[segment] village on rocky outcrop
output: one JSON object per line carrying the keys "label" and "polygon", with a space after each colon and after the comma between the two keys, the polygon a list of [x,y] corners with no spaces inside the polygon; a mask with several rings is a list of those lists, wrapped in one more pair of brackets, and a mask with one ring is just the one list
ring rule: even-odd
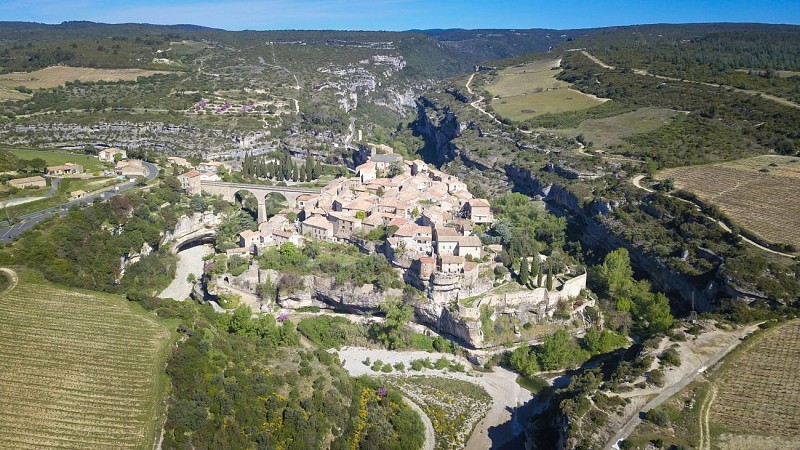
{"label": "village on rocky outcrop", "polygon": [[[272,311],[277,307],[289,309],[316,306],[357,314],[374,314],[386,298],[404,294],[399,288],[382,292],[372,285],[338,285],[325,277],[308,274],[303,281],[304,289],[279,295],[277,305],[256,295],[257,287],[268,281],[277,283],[284,274],[269,267],[259,267],[256,257],[272,249],[288,245],[301,248],[310,241],[356,245],[363,254],[383,254],[403,281],[419,290],[425,300],[415,304],[416,314],[420,322],[473,348],[484,348],[499,344],[485,340],[481,324],[482,311],[490,311],[495,320],[500,316],[514,317],[519,326],[553,321],[554,314],[561,309],[561,322],[566,323],[577,317],[579,326],[584,325],[583,310],[594,302],[585,296],[586,274],[582,268],[569,268],[554,276],[549,290],[540,279],[538,286],[521,286],[507,271],[501,272],[498,256],[503,249],[499,244],[484,244],[478,235],[491,228],[496,219],[488,199],[476,198],[467,190],[466,183],[419,160],[405,161],[388,146],[370,146],[368,161],[355,168],[353,176],[336,178],[313,194],[300,194],[277,214],[259,221],[257,230],[244,230],[239,235],[239,246],[223,252],[229,257],[251,258],[248,269],[238,276],[223,274],[206,281],[210,295],[236,296],[256,311]],[[219,162],[204,162],[177,177],[189,195],[217,192],[214,188],[226,183],[203,183],[219,181],[218,169],[231,170],[231,165]],[[198,229],[216,227],[218,221],[212,216],[196,220]],[[249,187],[256,191],[270,187],[232,184],[231,190]],[[381,244],[369,239],[371,233],[387,237]],[[541,266],[546,266],[547,256],[537,254]],[[173,158],[172,163],[184,167],[192,165]],[[514,330],[517,340],[525,340],[519,330]]]}

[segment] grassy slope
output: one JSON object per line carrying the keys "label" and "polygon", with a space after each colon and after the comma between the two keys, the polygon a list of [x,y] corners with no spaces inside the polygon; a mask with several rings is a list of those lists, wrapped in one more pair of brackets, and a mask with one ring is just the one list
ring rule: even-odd
{"label": "grassy slope", "polygon": [[551,131],[566,137],[574,137],[583,134],[587,142],[592,142],[595,149],[605,149],[610,146],[623,144],[623,138],[637,134],[652,131],[671,122],[680,113],[669,109],[648,107],[606,118],[585,120],[576,128],[557,130]]}
{"label": "grassy slope", "polygon": [[84,155],[65,152],[43,150],[21,149],[11,149],[9,152],[22,159],[30,160],[36,158],[44,159],[48,165],[61,165],[70,162],[82,165],[85,172],[92,172],[102,170],[103,164],[96,158],[88,155]]}
{"label": "grassy slope", "polygon": [[563,112],[579,110],[595,106],[599,101],[582,93],[569,89],[569,83],[555,79],[560,70],[553,70],[559,65],[559,60],[535,61],[534,62],[505,69],[498,72],[499,78],[492,84],[487,86],[487,90],[496,97],[491,103],[492,107],[502,116],[515,121],[522,121],[542,114]]}
{"label": "grassy slope", "polygon": [[63,288],[46,282],[35,271],[19,272],[20,282],[16,287],[0,296],[2,324],[0,335],[0,355],[5,364],[0,365],[0,403],[13,407],[0,410],[0,448],[36,448],[73,445],[80,447],[111,448],[151,448],[156,439],[164,411],[163,401],[167,384],[163,370],[171,343],[174,339],[166,327],[117,296]]}

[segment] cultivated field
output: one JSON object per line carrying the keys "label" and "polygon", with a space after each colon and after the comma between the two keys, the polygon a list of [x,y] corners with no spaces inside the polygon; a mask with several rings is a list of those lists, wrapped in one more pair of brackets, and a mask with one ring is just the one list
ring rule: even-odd
{"label": "cultivated field", "polygon": [[595,149],[604,149],[614,145],[622,144],[625,137],[652,131],[670,123],[680,112],[663,108],[647,107],[630,112],[607,118],[585,120],[576,128],[561,130],[552,130],[560,135],[574,137],[582,134],[587,142],[592,142]]}
{"label": "cultivated field", "polygon": [[737,225],[772,243],[788,243],[800,248],[800,200],[800,158],[766,155],[732,162],[701,166],[685,167],[670,169],[658,173],[656,179],[674,178],[676,188],[687,190],[696,194],[701,200],[718,205]]}
{"label": "cultivated field", "polygon": [[[726,364],[715,385],[717,390],[716,397],[710,405],[710,420],[712,431],[717,424],[724,428],[724,434],[730,433],[740,436],[770,436],[778,438],[797,438],[800,434],[800,378],[797,374],[800,370],[800,320],[769,330],[763,335],[758,337]],[[727,440],[733,443],[738,440],[726,435]]]}
{"label": "cultivated field", "polygon": [[569,83],[555,79],[559,71],[560,60],[549,60],[530,63],[505,69],[498,72],[499,78],[486,88],[494,98],[490,103],[494,110],[502,116],[515,121],[522,121],[542,114],[555,113],[585,109],[600,104],[602,100],[571,89]]}
{"label": "cultivated field", "polygon": [[139,77],[145,77],[164,72],[139,69],[98,69],[61,66],[53,66],[31,72],[23,73],[13,73],[0,75],[0,87],[11,88],[22,86],[31,89],[43,89],[52,88],[64,85],[67,81],[84,81],[88,82],[107,81],[124,81],[135,80]]}
{"label": "cultivated field", "polygon": [[103,170],[103,163],[97,158],[92,156],[65,152],[43,150],[21,149],[11,149],[9,152],[22,159],[30,160],[36,158],[40,158],[46,161],[48,166],[57,165],[62,165],[69,162],[78,164],[82,166],[85,172],[93,172]]}
{"label": "cultivated field", "polygon": [[19,284],[0,294],[0,435],[0,448],[30,449],[53,448],[153,448],[162,413],[166,382],[163,372],[170,341],[170,332],[153,319],[132,310],[125,300],[109,295],[69,290],[55,286],[43,280],[37,272],[19,272]]}

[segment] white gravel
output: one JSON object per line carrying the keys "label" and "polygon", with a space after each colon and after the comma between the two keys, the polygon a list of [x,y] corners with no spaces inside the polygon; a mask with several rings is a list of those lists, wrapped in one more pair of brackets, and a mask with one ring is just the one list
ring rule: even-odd
{"label": "white gravel", "polygon": [[[402,361],[406,368],[405,372],[392,371],[391,375],[422,375],[464,380],[480,385],[493,399],[492,407],[485,418],[478,423],[466,446],[467,449],[486,449],[499,446],[504,442],[492,442],[488,434],[489,430],[500,426],[500,433],[494,432],[492,434],[501,434],[510,440],[521,431],[521,424],[516,424],[515,409],[534,398],[530,392],[520,387],[516,382],[517,375],[499,367],[494,367],[494,372],[488,373],[472,371],[470,363],[466,359],[449,354],[431,353],[420,351],[393,351],[381,349],[372,349],[353,347],[344,347],[337,351],[345,369],[353,376],[366,375],[379,376],[383,373],[375,372],[361,362],[370,357],[370,365],[379,359],[385,364],[395,364]],[[434,369],[410,370],[411,360],[428,358],[433,362],[442,357],[464,364],[466,369],[465,373],[446,372]]]}
{"label": "white gravel", "polygon": [[203,271],[203,257],[213,252],[211,245],[200,245],[188,249],[178,253],[179,258],[176,269],[176,275],[172,282],[159,296],[161,298],[171,298],[180,301],[182,301],[189,297],[192,289],[192,284],[187,281],[188,274],[193,273],[199,279]]}

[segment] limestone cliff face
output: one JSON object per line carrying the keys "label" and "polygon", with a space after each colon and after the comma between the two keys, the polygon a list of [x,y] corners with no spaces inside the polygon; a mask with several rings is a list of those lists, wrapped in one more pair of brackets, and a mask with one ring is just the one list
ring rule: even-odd
{"label": "limestone cliff face", "polygon": [[442,164],[457,157],[458,149],[451,141],[462,133],[462,126],[454,113],[447,108],[439,108],[425,97],[421,97],[417,102],[418,120],[415,127],[416,131],[426,137],[426,142],[433,154],[436,164]]}
{"label": "limestone cliff face", "polygon": [[[732,286],[729,280],[716,277],[700,288],[688,277],[672,271],[659,261],[611,230],[602,220],[602,216],[609,214],[617,204],[601,199],[580,199],[559,184],[544,182],[528,169],[508,163],[503,169],[503,175],[511,184],[514,190],[532,196],[539,196],[550,204],[571,214],[583,224],[583,233],[581,240],[587,245],[608,251],[621,247],[628,248],[634,266],[646,273],[657,289],[672,295],[677,295],[685,302],[684,307],[688,308],[693,297],[698,310],[713,310],[713,299],[722,293],[748,298],[759,297]],[[479,159],[453,145],[452,139],[459,136],[460,125],[457,117],[448,108],[441,108],[424,96],[418,102],[417,131],[422,134],[431,149],[435,151],[433,156],[437,165],[458,159],[466,166],[480,171],[495,170],[482,164]]]}

